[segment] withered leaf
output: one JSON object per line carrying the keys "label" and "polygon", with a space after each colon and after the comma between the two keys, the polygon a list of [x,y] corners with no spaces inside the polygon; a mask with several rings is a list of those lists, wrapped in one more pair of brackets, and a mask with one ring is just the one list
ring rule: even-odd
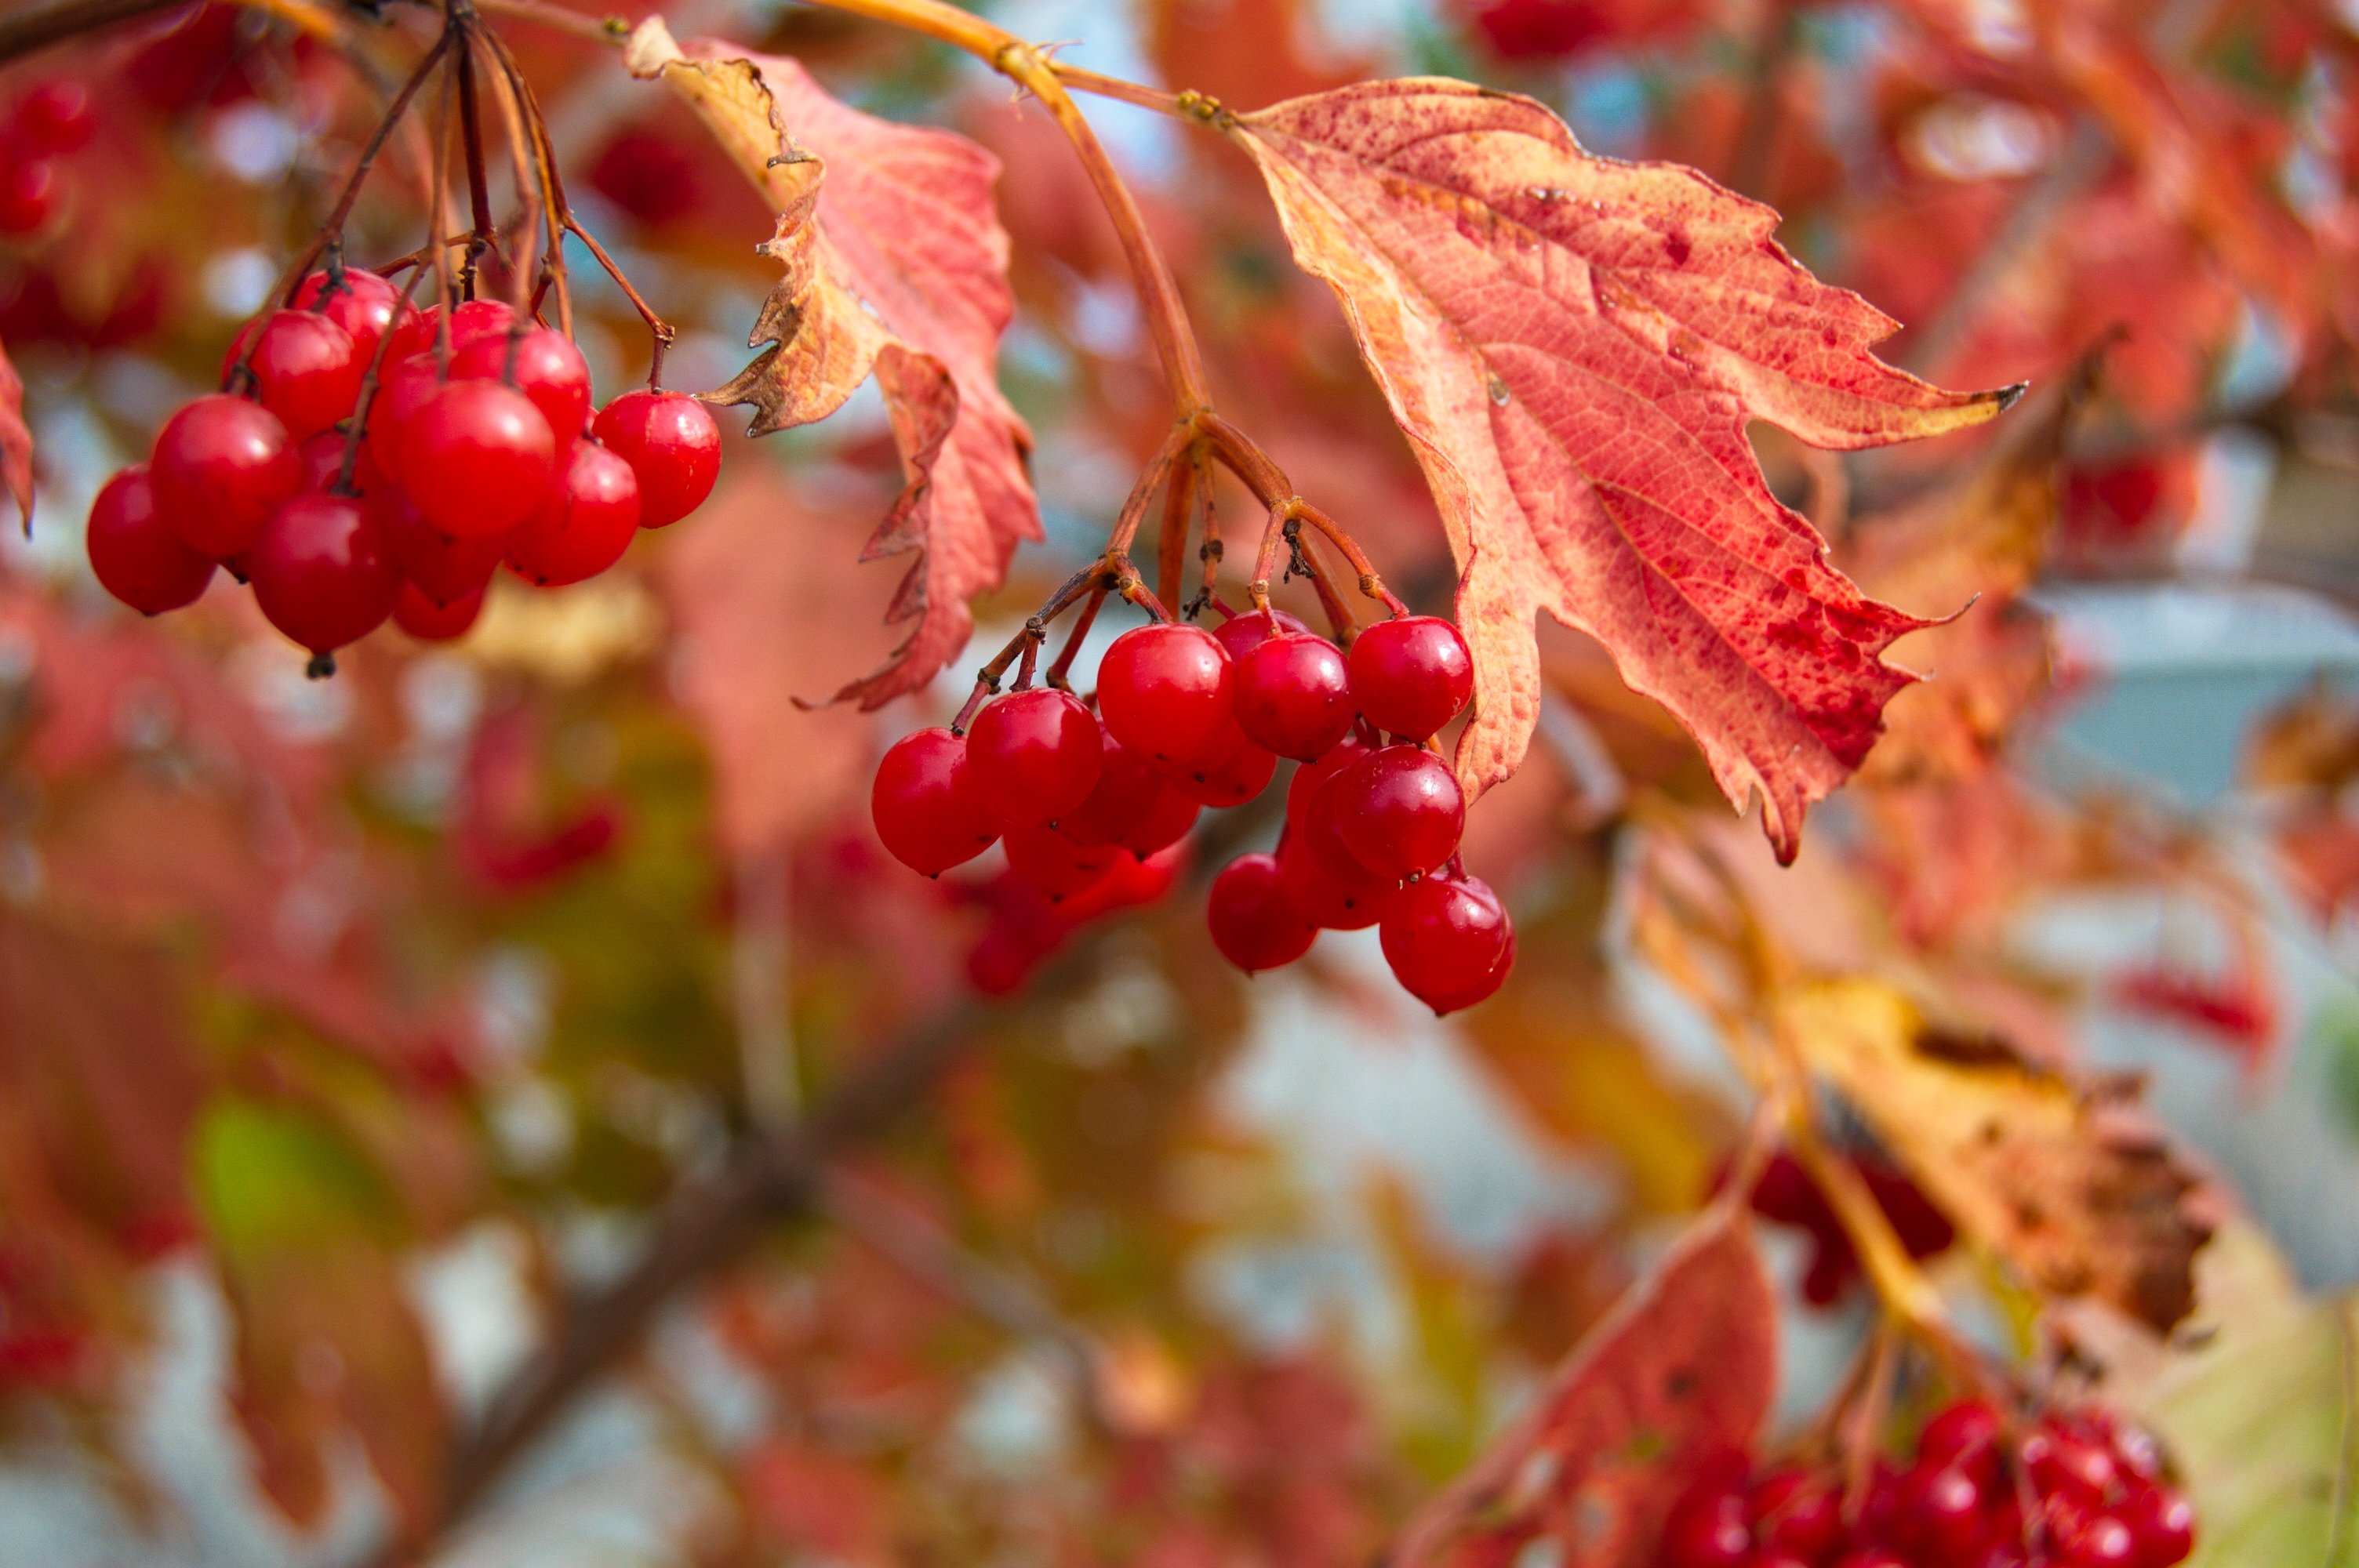
{"label": "withered leaf", "polygon": [[775,235],[760,248],[784,269],[750,336],[762,353],[731,383],[704,395],[714,404],[752,406],[755,435],[810,423],[836,411],[872,373],[883,394],[908,483],[864,549],[863,560],[918,552],[886,619],[917,624],[881,666],[835,694],[870,709],[921,685],[963,647],[972,630],[969,599],[1000,583],[1016,544],[1043,536],[1026,464],[1032,438],[995,384],[997,341],[1013,315],[1006,235],[992,204],[999,164],[989,152],[950,132],[897,124],[847,107],[825,92],[796,61],[705,39],[680,48],[654,16],[634,32],[625,57],[633,74],[663,80],[685,99],[779,211]]}
{"label": "withered leaf", "polygon": [[1855,295],[1819,283],[1770,238],[1777,214],[1681,167],[1595,158],[1538,103],[1441,78],[1378,81],[1223,120],[1265,176],[1299,264],[1332,285],[1438,499],[1462,572],[1457,613],[1476,654],[1476,715],[1459,743],[1457,769],[1471,793],[1513,773],[1536,725],[1541,686],[1534,619],[1541,609],[1602,640],[1630,686],[1664,703],[1698,739],[1723,791],[1740,804],[1756,789],[1781,859],[1794,855],[1807,806],[1846,779],[1876,739],[1882,705],[1911,678],[1879,657],[1893,639],[1926,623],[1866,596],[1828,562],[1821,536],[1771,495],[1744,433],[1747,418],[1769,420],[1816,446],[1854,449],[1980,424],[2006,406],[2015,392],[1949,393],[1881,362],[1869,350],[1897,325]]}
{"label": "withered leaf", "polygon": [[1812,1068],[1846,1098],[1945,1214],[2048,1296],[2100,1300],[2162,1334],[2184,1318],[2194,1303],[2193,1260],[2216,1224],[2213,1203],[2200,1177],[2175,1156],[2160,1130],[2138,1110],[2136,1085],[2115,1077],[2080,1082],[2029,1060],[1994,1035],[1952,1036],[1930,1024],[1897,989],[1874,979],[1845,979],[1806,985],[1778,1002],[1778,1024]]}

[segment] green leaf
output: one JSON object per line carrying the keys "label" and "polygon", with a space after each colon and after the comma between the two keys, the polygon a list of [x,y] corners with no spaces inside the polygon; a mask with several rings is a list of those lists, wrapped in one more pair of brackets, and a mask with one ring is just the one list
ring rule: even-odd
{"label": "green leaf", "polygon": [[379,1176],[332,1130],[308,1115],[247,1101],[231,1100],[212,1107],[199,1128],[196,1150],[197,1190],[212,1234],[225,1250],[248,1254],[270,1247],[315,1241],[357,1226],[375,1233],[390,1230],[397,1217],[391,1195]]}

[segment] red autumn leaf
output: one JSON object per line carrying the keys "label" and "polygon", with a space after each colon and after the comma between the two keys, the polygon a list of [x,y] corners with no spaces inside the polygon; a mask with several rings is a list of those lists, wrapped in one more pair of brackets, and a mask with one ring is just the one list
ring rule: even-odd
{"label": "red autumn leaf", "polygon": [[2015,391],[1951,394],[1883,363],[1869,351],[1896,324],[1855,295],[1819,283],[1770,238],[1777,214],[1678,166],[1597,159],[1540,103],[1450,80],[1405,78],[1297,100],[1222,122],[1265,174],[1299,264],[1332,286],[1436,493],[1462,570],[1458,615],[1476,654],[1476,717],[1461,740],[1456,766],[1471,793],[1512,774],[1527,747],[1542,690],[1534,618],[1542,609],[1601,639],[1629,685],[1663,703],[1694,734],[1732,800],[1760,791],[1769,837],[1791,859],[1808,805],[1843,783],[1876,739],[1882,705],[1912,677],[1880,659],[1890,641],[1926,623],[1868,598],[1827,562],[1822,537],[1771,495],[1744,432],[1748,418],[1766,419],[1820,447],[1856,449],[1978,424],[2007,406]]}
{"label": "red autumn leaf", "polygon": [[1026,465],[1032,438],[996,384],[997,340],[1013,315],[1007,238],[992,205],[998,160],[963,136],[897,124],[845,107],[819,87],[798,62],[704,39],[680,49],[657,17],[634,34],[626,59],[635,75],[662,78],[685,98],[780,211],[776,235],[760,249],[786,270],[750,335],[763,353],[708,401],[755,407],[754,435],[809,423],[835,412],[873,373],[884,395],[908,483],[864,549],[862,559],[919,552],[886,614],[889,623],[918,622],[882,666],[836,693],[871,709],[923,684],[963,647],[973,629],[968,600],[1000,584],[1016,545],[1043,536]]}
{"label": "red autumn leaf", "polygon": [[0,485],[15,501],[25,532],[29,535],[33,513],[32,457],[32,435],[23,416],[23,383],[6,354],[5,344],[0,344]]}
{"label": "red autumn leaf", "polygon": [[1545,1539],[1562,1550],[1546,1559],[1566,1568],[1638,1568],[1650,1562],[1668,1510],[1702,1468],[1732,1452],[1747,1451],[1768,1409],[1777,1379],[1774,1299],[1741,1212],[1723,1208],[1692,1232],[1657,1274],[1585,1339],[1524,1420],[1413,1520],[1392,1561],[1403,1568],[1502,1568],[1523,1560],[1527,1543]]}

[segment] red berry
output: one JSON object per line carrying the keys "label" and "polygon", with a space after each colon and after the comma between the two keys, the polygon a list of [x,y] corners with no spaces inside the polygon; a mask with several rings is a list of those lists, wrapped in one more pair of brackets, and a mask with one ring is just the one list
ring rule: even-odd
{"label": "red berry", "polygon": [[565,454],[560,481],[545,492],[538,508],[506,535],[506,558],[519,574],[540,586],[560,586],[587,579],[611,568],[625,552],[638,526],[638,502],[636,475],[621,459],[589,440],[575,443]]}
{"label": "red berry", "polygon": [[2120,1479],[2120,1472],[2108,1447],[2066,1433],[2055,1432],[2042,1447],[2026,1449],[2025,1461],[2035,1486],[2043,1495],[2061,1491],[2089,1503],[2103,1503]]}
{"label": "red berry", "polygon": [[359,268],[346,268],[338,287],[329,292],[326,272],[311,272],[298,287],[294,308],[309,311],[326,296],[319,312],[351,335],[363,368],[372,362],[381,340],[405,305],[404,296],[394,285],[378,274]]}
{"label": "red berry", "polygon": [[1841,1544],[1844,1532],[1839,1488],[1827,1479],[1790,1466],[1772,1473],[1752,1487],[1747,1501],[1756,1539],[1762,1548],[1815,1563],[1826,1559]]}
{"label": "red berry", "polygon": [[1349,659],[1351,687],[1361,710],[1381,730],[1420,741],[1432,735],[1465,707],[1473,693],[1473,674],[1470,651],[1455,625],[1438,617],[1412,616],[1380,622],[1363,631],[1353,642]]}
{"label": "red berry", "polygon": [[986,705],[976,717],[968,737],[969,765],[974,785],[986,809],[1006,832],[1018,825],[1047,823],[1084,804],[1102,773],[1103,743],[1096,719],[1084,703],[1066,691],[1036,687],[1001,697]]}
{"label": "red berry", "polygon": [[1345,845],[1373,873],[1395,880],[1435,870],[1457,851],[1464,824],[1464,797],[1452,771],[1440,758],[1419,746],[1401,744],[1377,751],[1336,778],[1331,785],[1338,826]]}
{"label": "red berry", "polygon": [[1160,780],[1155,801],[1139,823],[1115,838],[1117,846],[1128,851],[1141,861],[1179,842],[1192,827],[1201,809],[1197,802]]}
{"label": "red berry", "polygon": [[274,509],[299,489],[303,474],[294,444],[280,419],[255,403],[226,394],[200,395],[173,415],[158,434],[149,468],[158,510],[167,524],[194,549],[222,560],[251,548]]}
{"label": "red berry", "polygon": [[396,358],[390,351],[366,413],[365,436],[373,459],[381,473],[397,474],[402,471],[401,446],[412,419],[442,385],[432,355],[424,352]]}
{"label": "red berry", "polygon": [[1096,883],[1112,870],[1123,852],[1114,845],[1083,846],[1045,823],[1031,822],[1016,824],[1006,830],[1002,841],[1010,868],[1023,880],[1058,902],[1078,893]]}
{"label": "red berry", "polygon": [[96,119],[92,94],[86,83],[71,78],[59,78],[36,85],[16,106],[7,130],[25,154],[32,156],[60,156],[78,152],[89,145],[95,132]]}
{"label": "red berry", "polygon": [[399,428],[399,463],[389,470],[431,524],[452,536],[473,537],[506,532],[540,509],[556,476],[556,446],[546,419],[524,395],[496,383],[451,380],[434,392]]}
{"label": "red berry", "polygon": [[44,227],[55,214],[61,191],[55,165],[46,158],[8,157],[0,169],[0,234],[15,236],[29,235]]}
{"label": "red berry", "polygon": [[1473,1006],[1490,998],[1499,990],[1513,969],[1516,954],[1516,935],[1511,922],[1503,946],[1488,969],[1473,982],[1462,988],[1422,998],[1437,1016],[1443,1016]]}
{"label": "red berry", "polygon": [[1427,879],[1409,883],[1387,903],[1379,935],[1387,963],[1403,987],[1441,1013],[1446,1001],[1463,1007],[1470,993],[1482,992],[1484,982],[1505,979],[1500,964],[1511,937],[1511,925],[1502,904],[1485,883],[1472,877],[1452,881]]}
{"label": "red berry", "polygon": [[982,853],[996,838],[968,773],[966,741],[945,728],[933,727],[912,732],[889,748],[881,761],[872,787],[872,815],[880,839],[894,857],[923,875],[935,876]]}
{"label": "red berry", "polygon": [[1266,788],[1274,775],[1277,758],[1272,751],[1246,742],[1216,764],[1195,764],[1181,770],[1169,781],[1174,788],[1205,807],[1233,808],[1258,796]]}
{"label": "red berry", "polygon": [[1102,764],[1096,784],[1088,797],[1078,806],[1059,816],[1056,825],[1069,837],[1082,844],[1116,842],[1144,824],[1165,787],[1163,777],[1141,759],[1123,748],[1099,726]]}
{"label": "red berry", "polygon": [[212,558],[192,549],[163,524],[157,513],[147,463],[121,470],[107,481],[93,502],[86,530],[86,546],[94,575],[112,596],[149,616],[185,606],[201,597],[216,567]]}
{"label": "red berry", "polygon": [[1665,1526],[1658,1558],[1664,1568],[1742,1568],[1750,1555],[1753,1544],[1742,1498],[1732,1491],[1701,1489],[1689,1494],[1674,1506]]}
{"label": "red berry", "polygon": [[359,499],[309,492],[286,501],[272,514],[245,562],[257,604],[270,622],[291,639],[316,654],[325,654],[356,640],[382,623],[392,611],[401,584],[372,505]]}
{"label": "red berry", "polygon": [[[591,407],[591,376],[585,359],[571,341],[552,329],[538,328],[513,338],[505,333],[480,336],[451,355],[451,377],[495,381],[515,385],[540,410],[560,447],[583,434]],[[515,352],[511,373],[511,344]]]}
{"label": "red berry", "polygon": [[616,397],[599,412],[592,428],[599,440],[625,458],[639,474],[643,502],[643,527],[662,528],[692,512],[712,492],[720,463],[720,434],[710,409],[686,395],[638,389]]}
{"label": "red berry", "polygon": [[1235,720],[1249,740],[1279,754],[1306,762],[1318,760],[1346,736],[1355,717],[1344,655],[1332,642],[1307,632],[1266,638],[1242,656],[1233,654]]}
{"label": "red berry", "polygon": [[1836,1561],[1833,1568],[1916,1568],[1905,1559],[1879,1547],[1863,1547],[1847,1553]]}
{"label": "red berry", "polygon": [[1103,722],[1120,743],[1141,757],[1168,767],[1200,757],[1233,726],[1231,660],[1217,640],[1198,627],[1165,622],[1132,629],[1114,640],[1101,662],[1097,696]]}
{"label": "red berry", "polygon": [[1284,611],[1273,607],[1266,611],[1253,611],[1234,615],[1220,624],[1213,633],[1233,660],[1240,659],[1273,636],[1309,633],[1309,627],[1298,618]]}
{"label": "red berry", "polygon": [[353,412],[366,364],[350,334],[325,315],[283,308],[266,319],[255,342],[248,366],[255,380],[258,401],[285,425],[298,442],[334,425]]}
{"label": "red berry", "polygon": [[406,582],[430,602],[451,607],[481,592],[506,555],[506,535],[461,540],[445,535],[433,529],[398,491],[385,491],[378,510],[386,545]]}
{"label": "red berry", "polygon": [[389,366],[411,355],[428,353],[435,347],[440,313],[439,307],[429,306],[420,308],[404,296],[397,300],[392,344],[386,351],[385,363]]}
{"label": "red berry", "polygon": [[395,604],[393,618],[397,625],[410,637],[422,642],[447,642],[463,635],[479,618],[485,591],[481,588],[445,605],[435,601],[412,583],[403,582]]}
{"label": "red berry", "polygon": [[1248,853],[1228,863],[1215,878],[1208,899],[1208,929],[1216,946],[1234,965],[1249,973],[1284,966],[1303,956],[1315,939],[1318,928],[1302,914],[1290,894],[1276,856]]}
{"label": "red berry", "polygon": [[2126,1521],[2111,1514],[2100,1513],[2087,1518],[2070,1532],[2059,1530],[2059,1543],[2065,1548],[2065,1561],[2075,1568],[2142,1568],[2137,1535]]}
{"label": "red berry", "polygon": [[2120,1513],[2136,1538],[2137,1561],[2141,1568],[2172,1568],[2190,1554],[2194,1540],[2195,1517],[2191,1506],[2184,1496],[2167,1486],[2148,1485],[2135,1489]]}
{"label": "red berry", "polygon": [[515,319],[513,310],[506,302],[493,299],[475,299],[460,303],[451,314],[450,344],[453,357],[463,349],[484,336],[506,335]]}
{"label": "red berry", "polygon": [[1984,1539],[1985,1496],[1982,1484],[1970,1472],[1956,1465],[1919,1464],[1903,1478],[1897,1522],[1908,1539],[1939,1568],[1966,1568]]}
{"label": "red berry", "polygon": [[1321,929],[1356,930],[1377,925],[1397,890],[1372,881],[1342,879],[1333,875],[1315,858],[1303,836],[1289,834],[1280,846],[1277,860],[1288,887],[1302,914]]}
{"label": "red berry", "polygon": [[[2000,1413],[1985,1400],[1968,1398],[1944,1407],[1927,1421],[1919,1436],[1919,1454],[1921,1461],[1940,1465],[1975,1460],[1991,1450],[2000,1432]],[[1814,1185],[1809,1191],[1822,1210],[1827,1206]],[[1761,1207],[1757,1190],[1755,1207],[1768,1216],[1769,1210]],[[1793,1173],[1807,1184],[1797,1164]],[[1782,1155],[1778,1157],[1791,1162],[1791,1156]]]}
{"label": "red berry", "polygon": [[1347,736],[1316,761],[1298,769],[1289,784],[1287,806],[1288,821],[1299,830],[1313,795],[1330,779],[1341,773],[1375,750],[1355,737]]}
{"label": "red berry", "polygon": [[[343,432],[329,428],[301,440],[297,450],[301,477],[300,490],[320,491],[332,488],[341,477],[347,441]],[[383,483],[364,442],[356,456],[351,489],[356,494],[370,494]]]}

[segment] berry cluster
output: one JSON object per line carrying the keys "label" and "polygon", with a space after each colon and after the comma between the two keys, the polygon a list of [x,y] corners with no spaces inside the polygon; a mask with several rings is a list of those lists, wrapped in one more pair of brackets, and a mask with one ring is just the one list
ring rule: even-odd
{"label": "berry cluster", "polygon": [[[1766,1163],[1748,1200],[1754,1212],[1769,1220],[1802,1229],[1810,1235],[1813,1247],[1801,1286],[1803,1297],[1814,1305],[1826,1306],[1838,1300],[1861,1275],[1858,1257],[1832,1206],[1803,1166],[1788,1153],[1779,1152]],[[1922,1260],[1946,1250],[1956,1239],[1953,1226],[1906,1175],[1878,1157],[1854,1155],[1851,1162],[1912,1259]]]}
{"label": "berry cluster", "polygon": [[91,143],[96,124],[92,95],[86,83],[63,77],[34,86],[0,115],[0,236],[21,239],[48,228],[60,213],[65,191],[60,164]]}
{"label": "berry cluster", "polygon": [[1737,1465],[1708,1474],[1672,1509],[1657,1557],[1660,1568],[2173,1568],[2191,1552],[2195,1521],[2189,1503],[2165,1478],[2152,1439],[2099,1409],[2050,1412],[2016,1425],[1985,1400],[1967,1400],[1948,1405],[1924,1424],[1914,1462],[1905,1468],[1879,1462],[1854,1507],[1845,1508],[1842,1478],[1833,1472],[1785,1465],[1747,1480]]}
{"label": "berry cluster", "polygon": [[1002,842],[1012,872],[1054,900],[1077,897],[1184,837],[1201,808],[1239,806],[1269,786],[1281,756],[1301,762],[1288,789],[1287,826],[1277,853],[1243,855],[1218,873],[1210,898],[1210,932],[1223,956],[1250,973],[1301,957],[1321,930],[1376,926],[1395,976],[1440,1013],[1470,1005],[1496,990],[1513,961],[1514,932],[1499,899],[1456,860],[1466,806],[1453,772],[1425,742],[1466,706],[1472,692],[1472,656],[1455,626],[1434,617],[1401,616],[1362,631],[1347,652],[1280,611],[1233,615],[1215,633],[1168,621],[1125,633],[1105,653],[1093,705],[1055,686],[1017,689],[982,707],[967,732],[934,727],[902,739],[881,762],[871,801],[880,838],[898,860],[933,876]]}
{"label": "berry cluster", "polygon": [[114,597],[149,615],[181,607],[199,598],[220,564],[251,585],[264,616],[332,670],[331,654],[391,619],[421,640],[452,639],[473,625],[491,575],[501,562],[541,587],[582,581],[614,565],[639,529],[666,526],[702,503],[718,475],[719,432],[711,414],[692,397],[650,390],[626,392],[592,415],[589,368],[571,340],[486,298],[419,311],[380,275],[340,268],[304,278],[289,305],[247,326],[224,363],[223,384],[245,389],[200,396],[177,411],[159,431],[149,460],[114,474],[93,504],[86,543],[95,576]]}

